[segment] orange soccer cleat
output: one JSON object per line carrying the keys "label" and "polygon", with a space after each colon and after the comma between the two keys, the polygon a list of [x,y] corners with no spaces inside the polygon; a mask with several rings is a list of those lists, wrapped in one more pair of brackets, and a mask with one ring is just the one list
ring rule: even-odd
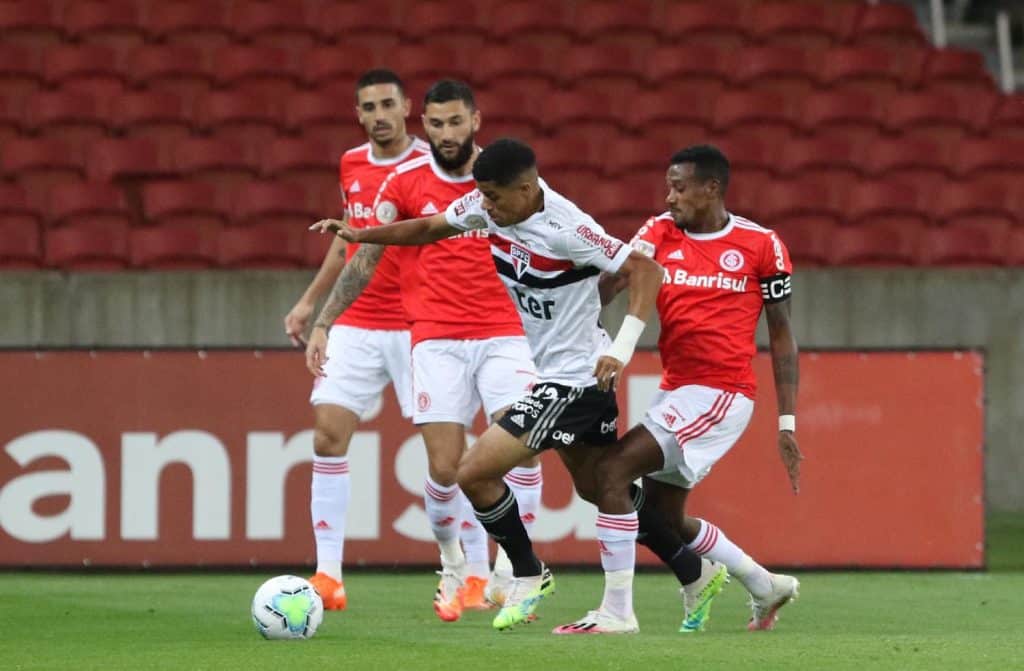
{"label": "orange soccer cleat", "polygon": [[325,610],[345,610],[347,606],[347,598],[343,581],[339,581],[324,573],[318,571],[309,581],[321,596]]}
{"label": "orange soccer cleat", "polygon": [[460,591],[460,597],[463,608],[469,610],[486,610],[492,607],[485,597],[485,592],[488,582],[487,578],[475,576],[470,576],[465,579],[464,584]]}

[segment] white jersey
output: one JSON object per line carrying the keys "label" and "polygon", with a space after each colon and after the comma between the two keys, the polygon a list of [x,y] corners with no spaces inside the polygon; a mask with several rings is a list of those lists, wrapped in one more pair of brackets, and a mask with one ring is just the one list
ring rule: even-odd
{"label": "white jersey", "polygon": [[601,308],[598,286],[599,272],[617,273],[632,249],[619,240],[607,235],[601,226],[569,200],[551,189],[541,180],[545,208],[519,224],[503,227],[496,225],[482,208],[482,196],[477,189],[451,203],[444,214],[448,224],[461,230],[487,229],[492,255],[498,272],[519,312],[532,352],[540,381],[583,387],[597,384],[593,373],[597,360],[610,346],[610,338],[598,321]]}

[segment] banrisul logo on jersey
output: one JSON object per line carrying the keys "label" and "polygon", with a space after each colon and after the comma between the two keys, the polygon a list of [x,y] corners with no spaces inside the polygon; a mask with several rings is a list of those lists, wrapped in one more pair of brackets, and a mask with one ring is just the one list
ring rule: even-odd
{"label": "banrisul logo on jersey", "polygon": [[614,258],[621,247],[623,243],[618,240],[602,234],[595,230],[584,224],[582,224],[576,228],[576,236],[583,241],[593,246],[600,248],[608,258]]}
{"label": "banrisul logo on jersey", "polygon": [[747,291],[748,279],[747,275],[740,278],[730,276],[721,272],[714,275],[698,275],[689,273],[683,269],[676,269],[673,273],[666,269],[664,273],[663,284],[725,290],[740,293]]}
{"label": "banrisul logo on jersey", "polygon": [[529,251],[525,248],[513,243],[510,248],[510,254],[512,262],[517,278],[521,278],[530,265],[531,255]]}

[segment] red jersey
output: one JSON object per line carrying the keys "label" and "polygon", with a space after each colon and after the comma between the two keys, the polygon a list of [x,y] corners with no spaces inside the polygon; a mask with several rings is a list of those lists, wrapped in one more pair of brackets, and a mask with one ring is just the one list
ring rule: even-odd
{"label": "red jersey", "polygon": [[[520,318],[495,270],[486,230],[472,230],[425,246],[401,248],[403,299],[406,311],[412,324],[412,343],[433,339],[482,339],[504,336],[520,336],[524,334]],[[452,201],[474,190],[476,186],[472,176],[452,177],[441,170],[429,154],[405,162],[394,169],[384,181],[374,204],[375,219],[383,224],[442,213]]]}
{"label": "red jersey", "polygon": [[756,353],[755,332],[763,304],[785,300],[790,297],[792,267],[787,250],[774,232],[736,215],[731,215],[722,231],[708,234],[691,234],[680,230],[668,213],[650,219],[638,232],[631,245],[663,266],[665,274],[657,302],[661,331],[658,344],[663,366],[662,389],[673,389],[692,383],[744,394],[753,399],[757,388],[751,361]]}
{"label": "red jersey", "polygon": [[[340,183],[342,199],[345,204],[349,224],[355,228],[362,228],[371,224],[373,201],[385,177],[396,165],[429,151],[429,146],[421,140],[413,138],[413,142],[400,156],[383,159],[373,157],[370,142],[346,151],[340,159]],[[399,263],[397,250],[389,250],[385,252],[371,281],[356,301],[338,317],[335,323],[366,329],[383,330],[406,330],[410,326],[401,300]],[[356,243],[348,243],[346,250],[346,262],[350,260],[360,246]]]}

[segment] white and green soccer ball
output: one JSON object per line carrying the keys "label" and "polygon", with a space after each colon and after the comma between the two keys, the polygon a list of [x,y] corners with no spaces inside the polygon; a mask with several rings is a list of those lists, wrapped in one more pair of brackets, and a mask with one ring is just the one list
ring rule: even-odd
{"label": "white and green soccer ball", "polygon": [[257,630],[264,638],[274,640],[305,639],[311,638],[316,632],[323,618],[323,605],[321,597],[313,586],[305,579],[292,575],[281,575],[268,580],[261,585],[253,598],[251,611],[253,620]]}

